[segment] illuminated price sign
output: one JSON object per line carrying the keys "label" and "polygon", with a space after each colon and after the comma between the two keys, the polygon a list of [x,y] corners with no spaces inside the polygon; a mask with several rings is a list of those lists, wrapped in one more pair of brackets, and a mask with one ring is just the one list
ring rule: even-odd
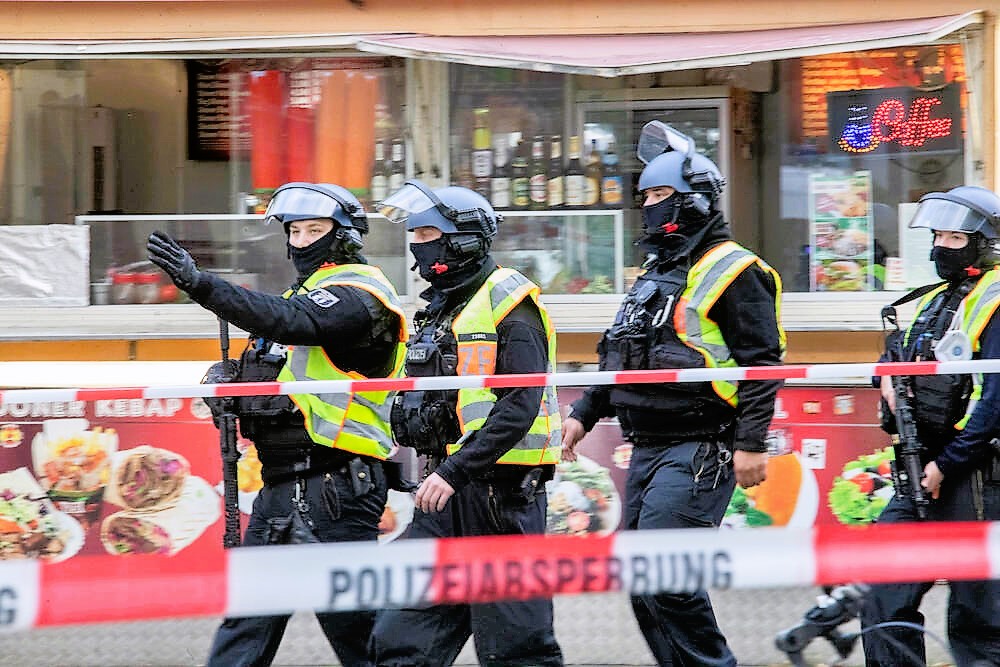
{"label": "illuminated price sign", "polygon": [[958,85],[952,84],[938,90],[926,91],[910,88],[890,88],[835,92],[827,93],[829,135],[831,140],[831,151],[835,154],[871,156],[935,152],[956,152],[962,150],[962,127]]}

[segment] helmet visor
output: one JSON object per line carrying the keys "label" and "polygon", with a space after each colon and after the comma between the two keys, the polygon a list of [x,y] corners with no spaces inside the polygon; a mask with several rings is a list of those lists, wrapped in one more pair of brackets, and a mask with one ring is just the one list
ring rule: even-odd
{"label": "helmet visor", "polygon": [[292,186],[287,188],[279,188],[272,197],[265,212],[265,224],[272,222],[285,223],[313,218],[334,219],[341,202],[329,194],[303,186]]}
{"label": "helmet visor", "polygon": [[694,151],[694,142],[687,136],[661,121],[655,120],[646,123],[641,132],[636,150],[638,159],[647,164],[661,154],[670,150],[676,151],[684,155],[688,155]]}
{"label": "helmet visor", "polygon": [[393,223],[404,223],[410,215],[415,215],[436,207],[440,203],[432,193],[419,185],[407,180],[402,188],[385,199],[379,207],[379,212]]}
{"label": "helmet visor", "polygon": [[962,232],[967,234],[980,233],[989,238],[997,238],[997,234],[984,215],[963,205],[949,200],[934,198],[923,199],[919,205],[909,226],[911,228],[926,228],[936,231]]}

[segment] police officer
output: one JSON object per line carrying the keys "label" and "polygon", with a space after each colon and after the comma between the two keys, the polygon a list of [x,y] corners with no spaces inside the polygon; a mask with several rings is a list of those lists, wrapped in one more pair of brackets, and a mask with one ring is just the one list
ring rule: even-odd
{"label": "police officer", "polygon": [[[610,371],[689,367],[727,368],[742,365],[778,365],[783,361],[784,335],[778,321],[781,284],[777,273],[754,254],[734,242],[717,204],[725,181],[714,163],[694,150],[694,141],[657,120],[644,126],[636,154],[646,165],[639,178],[644,236],[637,242],[649,253],[645,267],[598,346],[600,369]],[[748,488],[764,481],[767,456],[765,440],[780,382],[716,382],[593,386],[575,403],[563,427],[564,458],[573,460],[578,443],[601,417],[617,416],[625,439],[633,445],[627,480],[624,519],[627,530],[718,526],[736,483]],[[651,650],[660,665],[736,665],[736,661],[719,629],[706,591],[691,593],[666,593],[632,597],[633,612]]]}
{"label": "police officer", "polygon": [[[1000,299],[1000,197],[985,188],[962,185],[946,192],[933,192],[922,197],[909,227],[932,229],[934,243],[930,257],[943,282],[916,290],[909,296],[919,299],[915,316],[903,339],[903,361],[928,360],[1000,359],[1000,327],[995,316]],[[912,376],[912,395],[909,401],[924,453],[922,486],[929,496],[927,519],[939,521],[1000,521],[1000,473],[992,440],[1000,435],[1000,374],[939,376]],[[873,585],[862,611],[863,639],[867,665],[925,665],[925,646],[920,629],[877,625],[886,622],[924,623],[918,606],[933,582]],[[948,628],[951,649],[959,667],[1000,664],[1000,581],[957,581],[949,583]],[[916,501],[908,494],[895,493],[877,520],[880,525],[918,520]],[[890,376],[880,380],[885,409],[895,412],[896,400]]]}
{"label": "police officer", "polygon": [[[299,277],[281,297],[241,288],[197,268],[190,254],[167,235],[156,231],[148,239],[149,256],[197,303],[252,334],[240,360],[237,381],[296,381],[401,376],[407,333],[403,312],[395,290],[379,269],[368,265],[360,253],[368,229],[366,216],[358,200],[347,189],[331,184],[289,183],[275,190],[264,219],[284,225],[289,255]],[[261,460],[264,485],[255,502],[243,543],[247,545],[311,542],[375,541],[387,496],[386,474],[382,464],[393,448],[389,424],[390,400],[385,391],[348,394],[303,394],[239,398],[236,409],[242,435],[255,443]],[[263,665],[272,663],[290,616],[226,619],[215,636],[209,665]],[[373,612],[316,614],[323,630],[344,666],[372,666],[368,647],[375,614]]]}
{"label": "police officer", "polygon": [[[488,253],[501,218],[483,196],[461,186],[431,190],[420,181],[410,181],[383,202],[383,213],[397,223],[405,219],[413,241],[410,247],[420,274],[431,286],[420,296],[430,303],[415,316],[416,332],[407,349],[406,373],[410,376],[430,376],[552,372],[555,361],[555,332],[539,297],[540,289],[515,270],[499,267]],[[417,509],[408,537],[448,537],[544,533],[547,501],[544,486],[560,457],[560,417],[554,386],[500,389],[470,388],[453,391],[407,392],[396,399],[392,414],[393,433],[401,445],[410,446],[439,464],[422,482],[415,496]],[[460,604],[379,612],[374,635],[375,661],[380,667],[402,665],[450,665],[472,634],[481,665],[563,665],[561,652],[554,635],[551,599],[478,604]]]}

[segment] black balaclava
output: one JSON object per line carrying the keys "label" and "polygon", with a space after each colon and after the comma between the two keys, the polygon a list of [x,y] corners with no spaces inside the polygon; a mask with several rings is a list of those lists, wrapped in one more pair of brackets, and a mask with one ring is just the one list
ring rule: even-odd
{"label": "black balaclava", "polygon": [[699,242],[711,218],[702,215],[692,207],[684,206],[684,195],[674,192],[667,198],[653,205],[645,206],[641,210],[644,234],[636,243],[648,253],[656,254],[663,260],[684,250],[689,250],[694,246],[689,242],[696,237]]}
{"label": "black balaclava", "polygon": [[325,262],[330,259],[336,237],[337,225],[335,224],[328,233],[303,248],[297,248],[286,242],[289,257],[292,261],[300,278],[309,276]]}
{"label": "black balaclava", "polygon": [[437,239],[421,243],[411,243],[409,247],[416,260],[415,264],[420,276],[435,288],[442,290],[449,290],[457,288],[479,273],[487,257],[486,252],[471,256],[458,254],[449,242],[447,235],[443,235]]}
{"label": "black balaclava", "polygon": [[978,275],[981,271],[974,267],[979,257],[979,234],[971,234],[966,245],[961,248],[948,248],[941,246],[933,246],[929,258],[934,262],[937,274],[944,280],[951,282],[958,281],[968,277]]}

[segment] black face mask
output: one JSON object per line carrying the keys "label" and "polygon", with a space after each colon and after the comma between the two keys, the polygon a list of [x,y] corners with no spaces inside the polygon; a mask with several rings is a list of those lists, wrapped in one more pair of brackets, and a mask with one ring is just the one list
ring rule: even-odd
{"label": "black face mask", "polygon": [[938,246],[934,246],[930,254],[930,259],[934,262],[936,271],[941,278],[950,282],[958,281],[971,275],[967,270],[972,267],[978,258],[978,247],[975,238],[970,238],[966,246],[955,249]]}
{"label": "black face mask", "polygon": [[478,273],[485,260],[485,255],[470,262],[465,258],[460,258],[452,250],[445,236],[443,236],[435,240],[422,243],[411,243],[409,247],[414,256],[419,275],[437,289],[451,289],[459,286]]}
{"label": "black face mask", "polygon": [[688,239],[704,226],[706,219],[693,210],[683,206],[682,194],[675,192],[667,198],[655,204],[643,207],[641,212],[642,216],[644,236],[638,240],[638,245],[649,252],[665,251],[669,254],[681,249]]}
{"label": "black face mask", "polygon": [[326,234],[309,245],[302,248],[297,248],[287,243],[288,254],[300,277],[308,276],[321,266],[330,257],[333,244],[336,239],[336,226]]}

